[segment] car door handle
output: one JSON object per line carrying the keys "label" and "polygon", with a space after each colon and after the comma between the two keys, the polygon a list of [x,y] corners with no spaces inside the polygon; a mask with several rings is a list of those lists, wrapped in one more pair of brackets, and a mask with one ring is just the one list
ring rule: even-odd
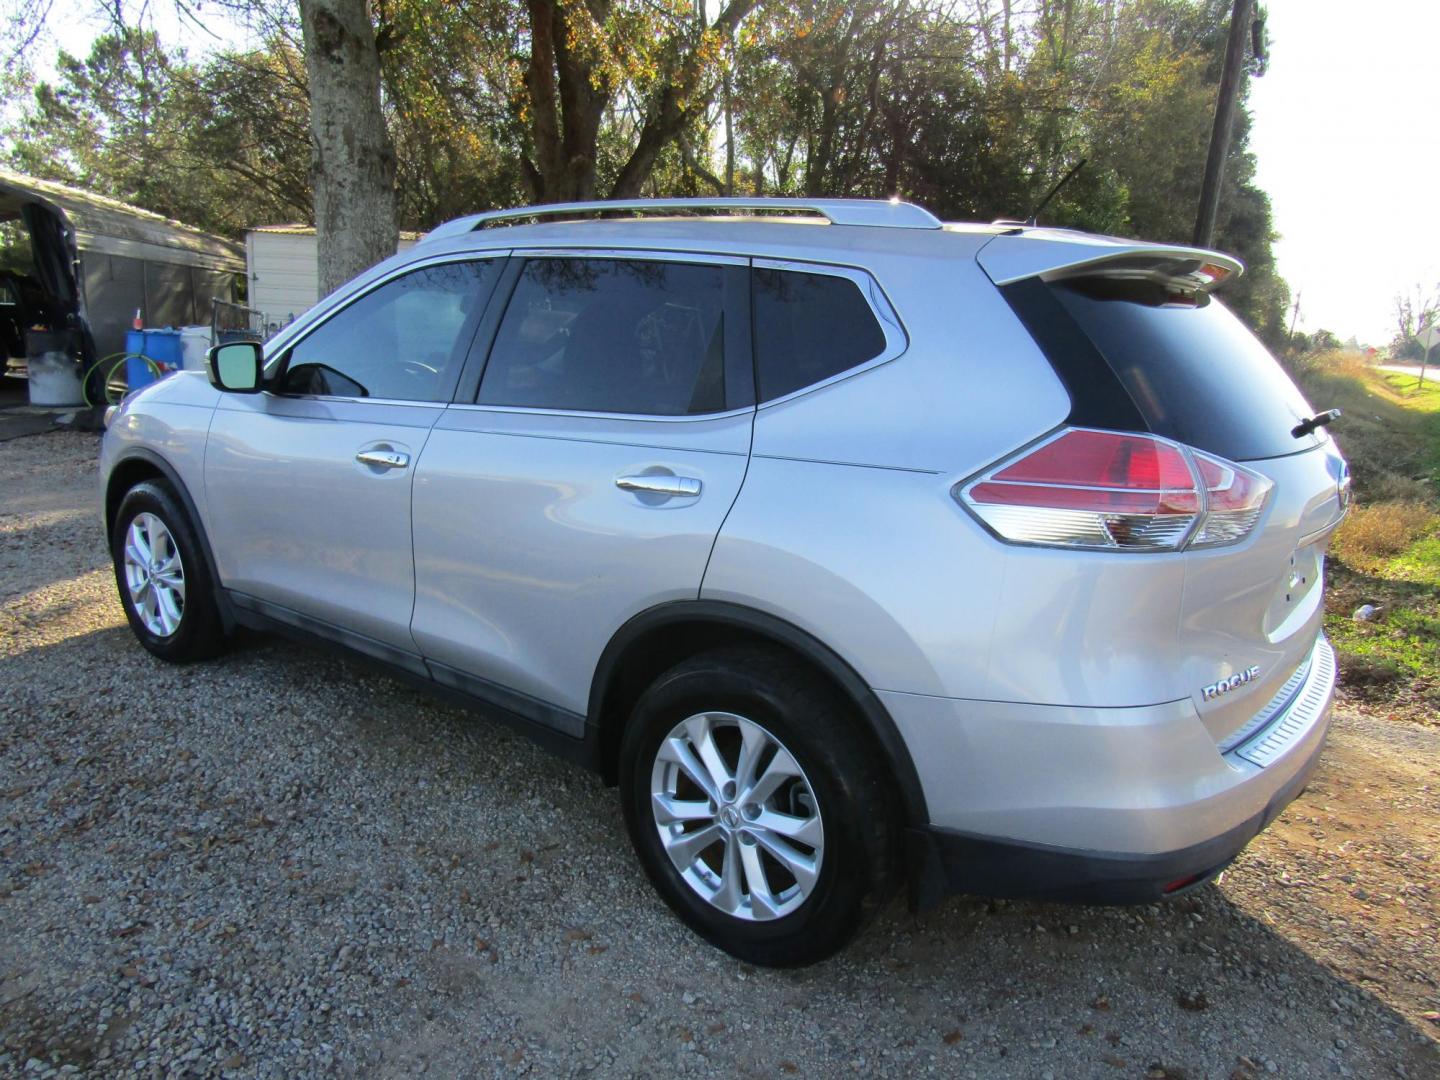
{"label": "car door handle", "polygon": [[681,497],[699,497],[703,485],[699,479],[665,474],[657,475],[625,475],[615,478],[615,485],[620,489],[639,493]]}
{"label": "car door handle", "polygon": [[409,463],[409,456],[401,452],[390,450],[363,450],[356,454],[355,460],[361,464],[385,470],[407,468]]}

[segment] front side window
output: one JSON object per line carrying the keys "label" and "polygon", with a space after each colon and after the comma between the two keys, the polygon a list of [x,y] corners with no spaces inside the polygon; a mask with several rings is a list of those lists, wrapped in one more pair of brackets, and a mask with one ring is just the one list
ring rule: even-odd
{"label": "front side window", "polygon": [[724,320],[724,267],[663,261],[537,257],[526,264],[500,326],[483,376],[478,400],[480,404],[592,412],[673,416],[718,412],[726,408]]}
{"label": "front side window", "polygon": [[494,259],[429,265],[385,283],[339,311],[290,349],[281,387],[281,393],[436,402],[449,401],[479,315],[499,270]]}
{"label": "front side window", "polygon": [[814,384],[874,359],[886,350],[887,340],[872,308],[857,284],[847,277],[756,266],[753,275],[753,310],[755,354],[760,402],[766,402]]}

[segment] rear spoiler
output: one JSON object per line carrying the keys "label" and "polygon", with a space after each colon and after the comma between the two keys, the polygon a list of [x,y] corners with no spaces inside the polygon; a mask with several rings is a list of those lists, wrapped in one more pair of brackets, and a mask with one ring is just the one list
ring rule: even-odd
{"label": "rear spoiler", "polygon": [[1233,257],[1204,249],[1149,243],[1061,230],[1018,227],[992,237],[977,254],[977,262],[998,287],[1035,276],[1047,282],[1086,277],[1149,280],[1186,291],[1207,291],[1244,272],[1244,264]]}

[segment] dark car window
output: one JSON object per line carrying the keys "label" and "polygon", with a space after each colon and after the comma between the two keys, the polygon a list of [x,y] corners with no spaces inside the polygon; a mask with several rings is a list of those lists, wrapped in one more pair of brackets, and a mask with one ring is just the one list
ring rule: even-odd
{"label": "dark car window", "polygon": [[499,271],[495,259],[433,264],[387,282],[341,310],[291,348],[281,390],[286,393],[418,401],[449,401],[479,313]]}
{"label": "dark car window", "polygon": [[653,415],[687,415],[725,410],[724,267],[663,261],[607,259],[542,258],[529,261],[520,277],[497,334],[481,383],[479,403],[562,410]]}
{"label": "dark car window", "polygon": [[823,380],[871,360],[885,351],[886,337],[860,287],[847,277],[758,267],[752,274],[754,337],[760,402],[768,401]]}
{"label": "dark car window", "polygon": [[1145,282],[1113,281],[1101,278],[1053,286],[1053,294],[1106,361],[1152,432],[1240,462],[1284,455],[1313,447],[1324,435],[1295,438],[1291,430],[1314,410],[1261,342],[1218,300],[1200,293],[1180,297]]}

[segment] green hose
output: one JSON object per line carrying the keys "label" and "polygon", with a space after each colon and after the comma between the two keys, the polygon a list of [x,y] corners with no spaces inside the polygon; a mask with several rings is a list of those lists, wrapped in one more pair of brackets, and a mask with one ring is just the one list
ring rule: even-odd
{"label": "green hose", "polygon": [[94,363],[82,376],[82,395],[87,406],[92,406],[97,403],[91,401],[89,392],[90,378],[97,370],[105,366],[102,385],[106,404],[116,404],[120,398],[111,395],[111,381],[115,373],[121,366],[131,359],[143,360],[157,378],[164,374],[165,370],[159,363],[140,353],[122,351],[110,354]]}

